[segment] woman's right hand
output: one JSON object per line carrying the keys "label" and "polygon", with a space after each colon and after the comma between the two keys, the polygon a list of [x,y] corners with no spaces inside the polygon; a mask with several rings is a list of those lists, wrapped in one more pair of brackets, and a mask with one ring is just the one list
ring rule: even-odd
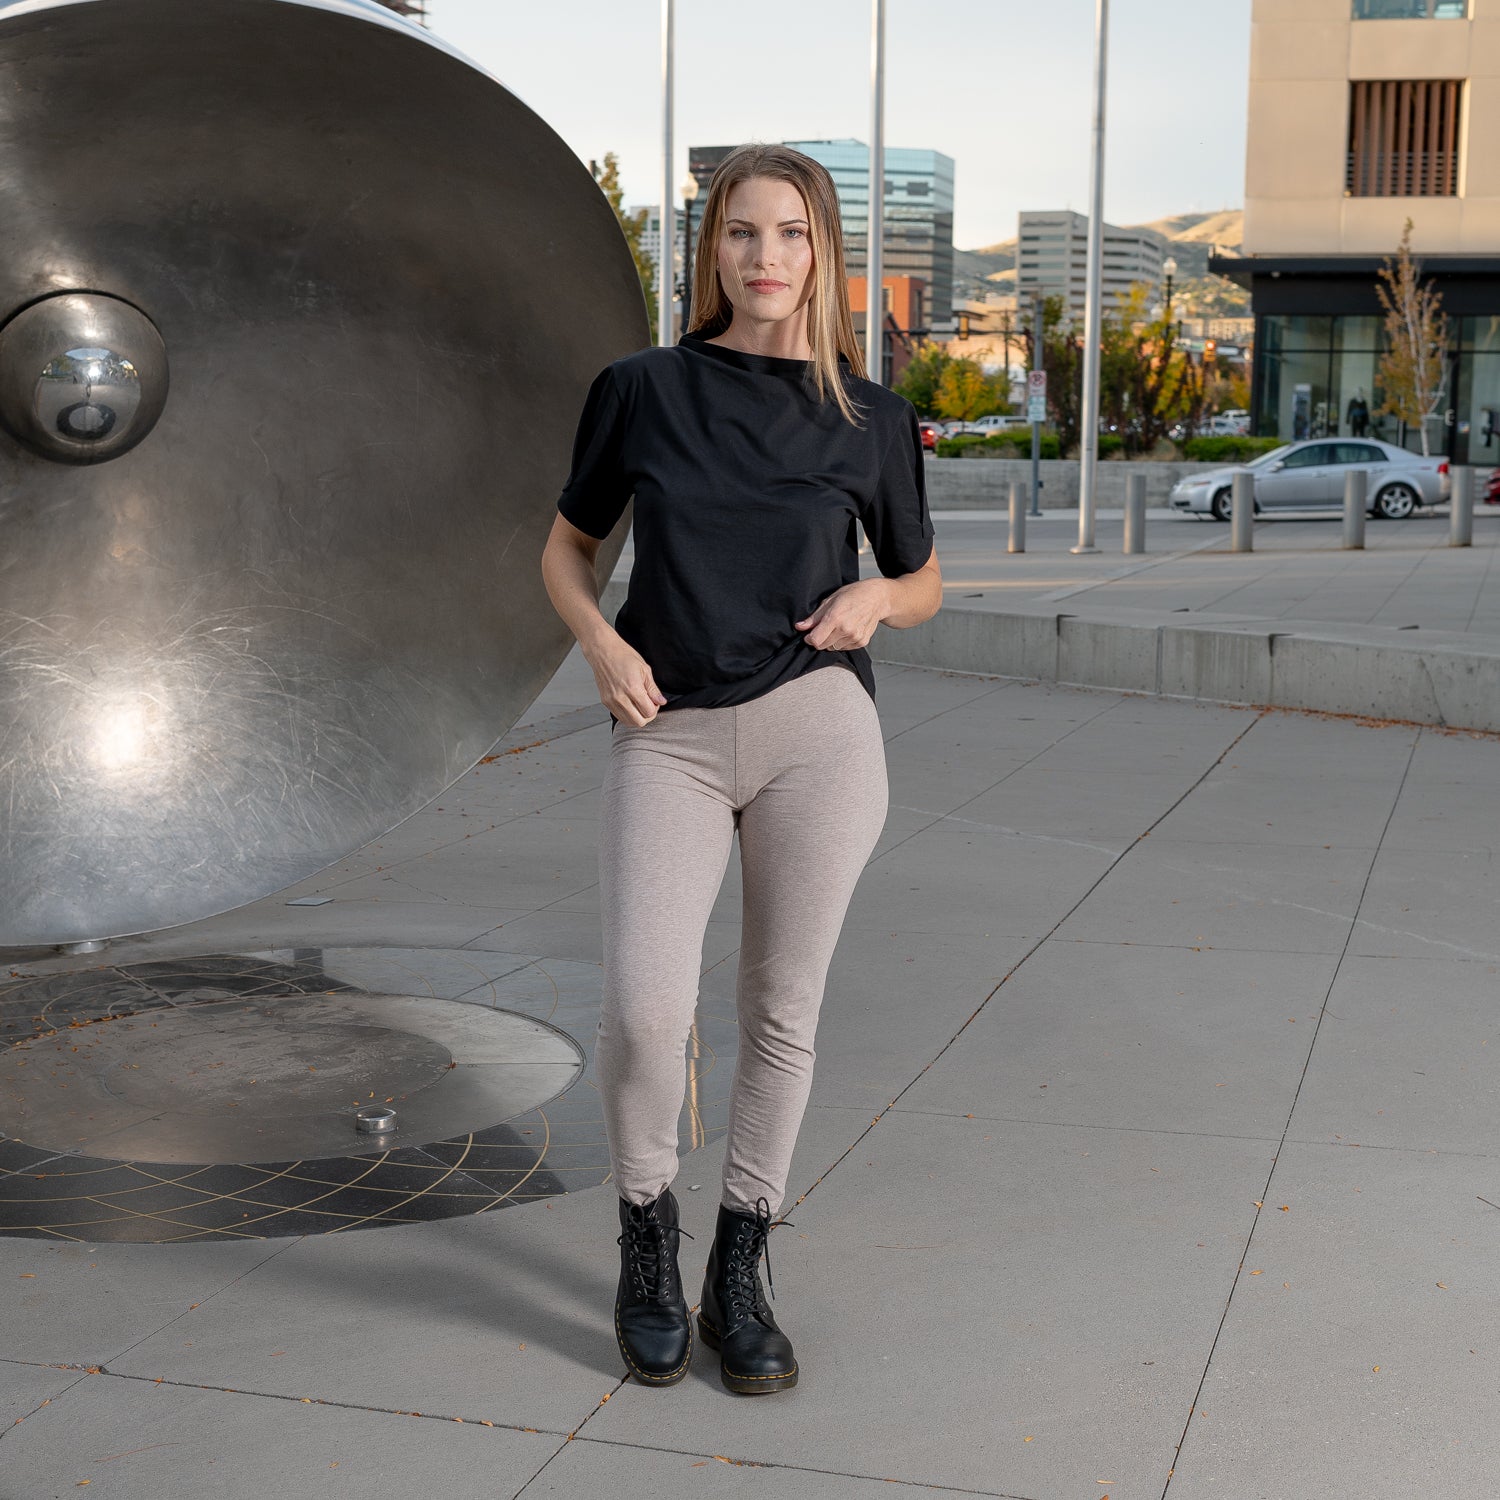
{"label": "woman's right hand", "polygon": [[667,700],[655,683],[651,669],[642,656],[615,632],[611,632],[586,658],[593,671],[601,703],[621,722],[637,726],[651,722]]}

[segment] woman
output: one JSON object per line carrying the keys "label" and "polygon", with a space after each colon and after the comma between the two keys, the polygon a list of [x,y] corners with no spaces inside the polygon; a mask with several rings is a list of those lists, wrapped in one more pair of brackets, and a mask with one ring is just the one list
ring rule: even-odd
{"label": "woman", "polygon": [[[760,1394],[794,1386],[798,1364],[764,1299],[758,1271],[810,1089],[814,1032],[828,967],[855,884],[882,830],[889,795],[867,643],[879,622],[902,629],[931,618],[942,600],[916,415],[908,401],[866,380],[850,317],[836,192],[826,168],[790,147],[750,144],[724,159],[708,190],[688,330],[675,346],[646,348],[603,369],[588,394],[542,569],[551,600],[578,640],[614,724],[602,795],[599,857],[605,986],[595,1056],[619,1207],[621,1262],[614,1326],[628,1369],[646,1385],[671,1385],[686,1375],[693,1341],[678,1267],[677,1132],[706,925],[738,832],[745,894],[736,986],[740,1042],[730,1101],[723,1189],[697,1324],[731,1391]],[[636,555],[626,602],[611,628],[598,609],[593,560],[633,494]],[[856,522],[869,539],[883,577],[859,580]]]}

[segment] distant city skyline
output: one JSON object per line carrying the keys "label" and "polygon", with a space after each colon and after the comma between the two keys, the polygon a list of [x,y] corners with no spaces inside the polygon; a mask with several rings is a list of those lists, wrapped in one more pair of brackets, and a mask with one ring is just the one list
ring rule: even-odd
{"label": "distant city skyline", "polygon": [[[886,144],[942,151],[956,160],[955,246],[971,250],[1012,239],[1022,209],[1087,209],[1093,0],[1052,0],[1046,7],[998,6],[991,0],[942,0],[922,6],[887,0]],[[1251,0],[1116,0],[1111,13],[1106,218],[1118,225],[1242,205]],[[615,151],[627,202],[654,203],[659,196],[661,0],[575,0],[567,6],[531,7],[514,0],[426,0],[430,29],[491,72],[548,122],[584,162]],[[756,27],[731,25],[709,0],[677,0],[674,185],[686,176],[689,144],[869,137],[869,0],[825,0],[795,12],[795,32],[775,21]]]}

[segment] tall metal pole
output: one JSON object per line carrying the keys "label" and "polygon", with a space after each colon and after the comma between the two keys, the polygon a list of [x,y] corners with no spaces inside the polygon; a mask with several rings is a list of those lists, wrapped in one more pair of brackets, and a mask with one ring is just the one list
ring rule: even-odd
{"label": "tall metal pole", "polygon": [[675,212],[673,178],[673,58],[674,0],[663,0],[662,17],[662,106],[663,136],[660,201],[660,239],[657,286],[658,310],[658,346],[673,345],[673,264],[675,245]]}
{"label": "tall metal pole", "polygon": [[1102,243],[1108,0],[1096,0],[1096,24],[1094,70],[1094,109],[1090,191],[1091,206],[1087,246],[1085,336],[1080,425],[1080,515],[1078,544],[1071,550],[1075,553],[1097,552],[1094,542],[1095,526],[1098,431],[1100,400],[1100,347],[1102,316]]}
{"label": "tall metal pole", "polygon": [[884,340],[883,291],[883,136],[885,0],[872,0],[871,77],[872,93],[867,267],[866,360],[868,378],[878,383],[884,382],[883,344]]}
{"label": "tall metal pole", "polygon": [[[1045,371],[1044,344],[1044,294],[1038,287],[1034,293],[1034,315],[1032,368],[1036,371]],[[1041,424],[1033,421],[1031,437],[1031,515],[1041,517],[1040,493],[1040,454]]]}

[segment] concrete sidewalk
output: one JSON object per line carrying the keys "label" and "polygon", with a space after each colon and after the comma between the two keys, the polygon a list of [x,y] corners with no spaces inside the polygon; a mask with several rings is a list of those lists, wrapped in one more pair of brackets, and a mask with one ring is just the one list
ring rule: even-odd
{"label": "concrete sidewalk", "polygon": [[1025,554],[1007,554],[1008,518],[1000,512],[952,511],[934,513],[945,578],[945,604],[982,612],[1065,602],[1074,610],[1143,610],[1443,631],[1500,637],[1500,507],[1479,506],[1476,511],[1472,547],[1451,548],[1446,508],[1398,522],[1369,521],[1364,551],[1341,549],[1342,521],[1325,515],[1285,516],[1256,524],[1251,554],[1231,553],[1228,526],[1160,511],[1148,513],[1146,555],[1122,555],[1123,523],[1119,511],[1102,511],[1096,526],[1097,556],[1073,556],[1069,550],[1078,539],[1078,512],[1050,511],[1027,522]]}
{"label": "concrete sidewalk", "polygon": [[1100,554],[1076,557],[1067,550],[1077,537],[1077,516],[1032,521],[1025,555],[1007,555],[1005,518],[971,512],[942,513],[937,521],[945,578],[945,607],[936,618],[910,631],[877,631],[871,650],[904,664],[1111,688],[1201,701],[1291,708],[1500,732],[1500,571],[1495,568],[1500,517],[1491,512],[1476,518],[1474,547],[1449,547],[1446,518],[1425,516],[1400,523],[1371,523],[1366,551],[1340,550],[1341,522],[1310,517],[1280,518],[1255,526],[1253,553],[1230,553],[1225,527],[1168,516],[1152,517],[1145,556],[1121,556],[1119,520],[1106,513],[1095,528]]}
{"label": "concrete sidewalk", "polygon": [[[911,1489],[1032,1499],[1453,1500],[1488,1493],[1500,1468],[1497,1082],[1497,741],[1487,737],[1165,701],[881,665],[877,673],[892,787],[889,823],[856,893],[828,983],[814,1095],[798,1148],[787,1225],[771,1237],[778,1312],[803,1366],[796,1390],[754,1401],[728,1395],[701,1348],[688,1381],[663,1392],[623,1381],[609,1317],[618,1257],[609,1184],[469,1218],[290,1239],[171,1245],[1,1238],[0,1411],[0,1498],[234,1496],[754,1496],[857,1500]],[[599,962],[594,834],[609,725],[576,651],[495,759],[376,845],[298,888],[216,919],[112,948],[114,966],[180,954],[399,947],[438,992],[459,962],[511,957],[546,978]],[[685,1277],[694,1296],[715,1207],[721,1131],[682,1161]],[[733,991],[740,888],[733,859],[704,943],[703,1006],[719,1016]],[[55,974],[102,961],[32,957],[12,970]]]}

